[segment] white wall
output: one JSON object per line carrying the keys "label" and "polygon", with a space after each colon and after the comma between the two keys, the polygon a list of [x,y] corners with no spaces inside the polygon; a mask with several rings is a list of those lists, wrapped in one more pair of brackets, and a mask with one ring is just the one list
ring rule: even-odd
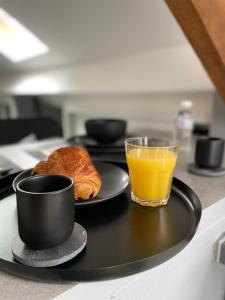
{"label": "white wall", "polygon": [[[121,118],[128,120],[128,131],[134,133],[144,134],[145,132],[158,134],[171,135],[174,128],[174,120],[180,105],[180,101],[184,99],[189,99],[193,101],[193,117],[196,123],[210,123],[212,118],[213,102],[213,92],[178,92],[174,93],[119,94],[105,94],[89,95],[45,96],[45,99],[50,102],[55,103],[63,107],[64,126],[66,127],[66,136],[85,133],[84,126],[84,121],[88,118],[102,117]],[[71,121],[67,121],[69,117]]]}
{"label": "white wall", "polygon": [[5,94],[28,95],[53,95],[47,99],[56,105],[67,106],[67,112],[71,109],[79,112],[76,124],[71,126],[69,135],[84,133],[83,123],[86,118],[106,116],[126,118],[129,123],[128,131],[142,131],[151,128],[171,133],[175,116],[179,107],[179,102],[183,99],[191,99],[194,103],[193,113],[195,121],[203,123],[211,123],[212,103],[214,88],[192,48],[188,45],[154,50],[114,59],[102,60],[90,63],[60,67],[33,72],[25,72],[3,77],[0,81],[0,92]]}
{"label": "white wall", "polygon": [[213,103],[212,122],[212,126],[210,132],[211,136],[218,137],[225,139],[225,104],[223,99],[221,99],[221,98],[218,93],[214,95]]}
{"label": "white wall", "polygon": [[6,76],[1,78],[0,83],[0,92],[12,94],[34,94],[87,93],[91,94],[102,93],[152,93],[198,91],[212,91],[214,88],[211,82],[193,50],[189,45],[154,50],[120,58],[76,65],[67,66],[33,72],[19,73],[12,76]]}

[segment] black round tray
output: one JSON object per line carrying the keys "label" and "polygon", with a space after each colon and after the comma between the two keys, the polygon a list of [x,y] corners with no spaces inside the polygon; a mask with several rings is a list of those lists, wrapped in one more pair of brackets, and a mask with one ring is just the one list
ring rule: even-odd
{"label": "black round tray", "polygon": [[199,200],[195,193],[185,184],[174,177],[171,196],[167,205],[162,207],[154,208],[143,207],[131,201],[129,188],[121,195],[113,199],[98,206],[82,207],[75,208],[75,215],[76,221],[86,228],[88,237],[87,245],[83,252],[70,261],[59,266],[48,268],[36,268],[23,265],[14,261],[11,252],[11,240],[17,233],[16,208],[16,201],[12,201],[12,206],[3,213],[8,215],[3,219],[7,220],[7,224],[1,223],[0,230],[0,269],[21,276],[32,279],[51,281],[63,280],[76,281],[82,281],[107,279],[125,276],[151,268],[160,264],[172,257],[182,250],[190,241],[195,233],[201,217],[202,208]]}

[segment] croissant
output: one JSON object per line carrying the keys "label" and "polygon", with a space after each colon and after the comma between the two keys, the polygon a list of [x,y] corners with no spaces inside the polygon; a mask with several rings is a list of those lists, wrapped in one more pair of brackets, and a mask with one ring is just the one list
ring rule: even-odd
{"label": "croissant", "polygon": [[32,173],[41,175],[46,174],[60,174],[65,175],[71,177],[74,181],[74,194],[75,200],[87,200],[93,198],[97,195],[100,190],[101,186],[101,178],[92,162],[91,158],[88,152],[84,148],[72,146],[60,148],[51,153],[47,159],[39,162],[33,169]]}

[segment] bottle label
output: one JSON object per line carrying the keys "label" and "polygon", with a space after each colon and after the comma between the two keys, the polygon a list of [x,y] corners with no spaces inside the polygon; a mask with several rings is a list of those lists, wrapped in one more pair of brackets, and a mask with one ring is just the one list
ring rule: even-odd
{"label": "bottle label", "polygon": [[184,130],[192,130],[193,128],[193,121],[192,119],[182,118],[178,118],[176,122],[176,125],[177,129]]}

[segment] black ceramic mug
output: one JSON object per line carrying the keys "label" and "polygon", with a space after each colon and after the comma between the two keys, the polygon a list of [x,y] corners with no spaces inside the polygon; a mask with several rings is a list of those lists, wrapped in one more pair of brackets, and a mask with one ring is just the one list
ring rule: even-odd
{"label": "black ceramic mug", "polygon": [[209,138],[202,138],[198,139],[196,143],[195,160],[196,165],[202,168],[216,168],[220,167],[223,161],[224,149],[224,140],[219,138],[211,137],[207,137]]}
{"label": "black ceramic mug", "polygon": [[24,243],[29,247],[35,249],[44,249],[56,246],[64,242],[72,233],[74,226],[74,199],[73,195],[74,187],[73,180],[69,177],[61,175],[39,175],[37,176],[32,176],[22,180],[17,184],[16,188],[18,223],[19,236]]}

